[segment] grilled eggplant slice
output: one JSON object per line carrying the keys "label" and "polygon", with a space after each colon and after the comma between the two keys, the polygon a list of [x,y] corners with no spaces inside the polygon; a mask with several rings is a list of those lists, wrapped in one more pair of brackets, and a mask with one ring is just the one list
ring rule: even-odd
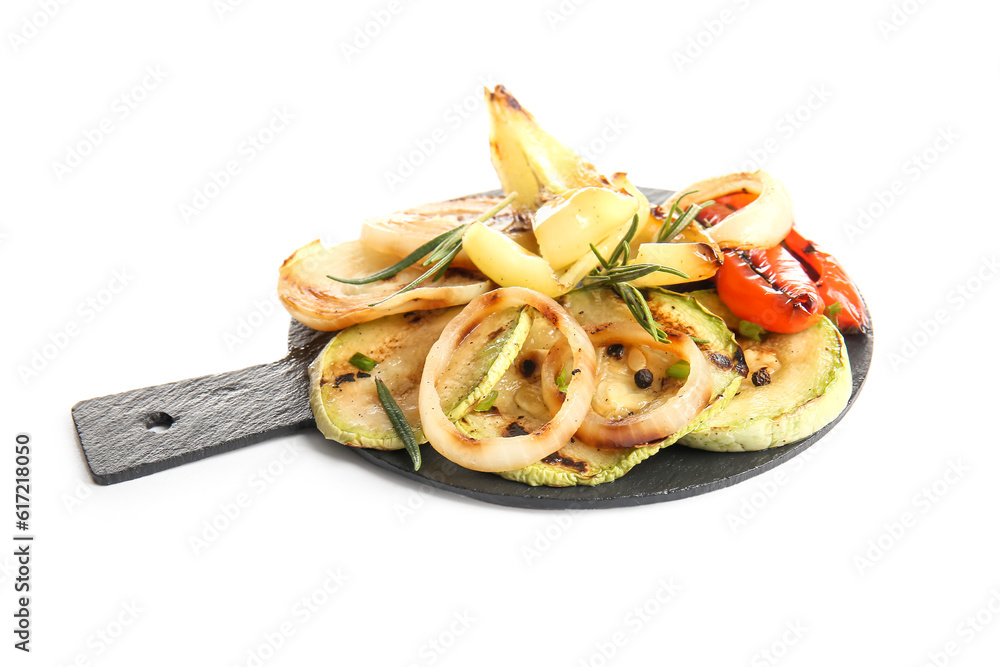
{"label": "grilled eggplant slice", "polygon": [[[351,446],[388,450],[404,448],[404,444],[397,436],[377,396],[374,378],[376,374],[385,383],[413,430],[418,443],[427,442],[420,429],[417,396],[425,357],[445,326],[461,311],[461,307],[449,308],[394,315],[350,327],[334,337],[310,367],[310,403],[319,429],[327,438]],[[358,352],[376,361],[378,365],[369,373],[360,372],[349,360]]]}
{"label": "grilled eggplant slice", "polygon": [[[852,373],[844,340],[834,324],[825,316],[808,329],[794,334],[769,334],[760,341],[737,335],[737,340],[744,350],[750,373],[743,381],[738,392],[726,408],[680,440],[682,444],[696,448],[724,452],[753,451],[782,446],[808,437],[836,418],[846,406],[852,391]],[[726,308],[713,289],[691,293],[707,308],[723,317],[731,329],[739,330],[739,318]]]}
{"label": "grilled eggplant slice", "polygon": [[369,276],[396,263],[398,258],[377,251],[356,240],[329,247],[316,240],[298,250],[284,262],[279,272],[278,293],[282,304],[295,319],[314,330],[335,331],[352,325],[403,312],[440,308],[463,304],[492,289],[492,283],[480,273],[464,269],[450,269],[437,282],[429,282],[411,291],[395,296],[376,306],[371,305],[391,295],[421,275],[427,269],[416,263],[391,278],[364,285],[349,285],[337,282],[328,277],[357,278]]}

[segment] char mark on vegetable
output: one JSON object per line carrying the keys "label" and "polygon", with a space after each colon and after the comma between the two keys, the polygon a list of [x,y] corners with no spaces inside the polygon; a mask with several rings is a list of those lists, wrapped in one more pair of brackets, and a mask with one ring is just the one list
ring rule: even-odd
{"label": "char mark on vegetable", "polygon": [[354,382],[356,378],[354,373],[347,373],[341,375],[334,378],[334,386],[339,387],[342,383],[349,382]]}
{"label": "char mark on vegetable", "polygon": [[723,370],[729,370],[733,368],[735,364],[733,359],[723,354],[715,352],[709,355],[708,359],[719,368]]}
{"label": "char mark on vegetable", "polygon": [[541,462],[551,465],[564,467],[575,471],[582,474],[587,472],[588,467],[585,462],[562,456],[557,452],[543,458]]}
{"label": "char mark on vegetable", "polygon": [[521,424],[515,421],[509,424],[504,430],[505,437],[512,437],[528,435],[529,433]]}

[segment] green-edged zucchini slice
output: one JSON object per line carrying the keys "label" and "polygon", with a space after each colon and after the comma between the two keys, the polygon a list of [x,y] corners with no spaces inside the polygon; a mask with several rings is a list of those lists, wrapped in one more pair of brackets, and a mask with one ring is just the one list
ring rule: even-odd
{"label": "green-edged zucchini slice", "polygon": [[[708,406],[691,424],[661,443],[626,449],[592,447],[575,439],[553,454],[539,462],[518,470],[500,473],[505,478],[533,485],[565,486],[598,484],[615,480],[663,447],[672,443],[725,405],[738,388],[745,369],[741,351],[724,322],[704,309],[692,298],[665,291],[654,291],[649,299],[652,312],[664,328],[705,339],[698,345],[711,362],[713,394]],[[491,410],[483,413],[472,412],[457,424],[462,430],[476,437],[517,434],[519,429],[531,432],[546,422],[550,416],[542,402],[539,375],[544,352],[554,343],[556,334],[546,330],[545,323],[536,320],[519,356],[494,388],[499,392]],[[584,326],[622,320],[630,321],[632,316],[618,297],[608,290],[589,290],[564,297],[563,302],[567,309]],[[607,375],[613,373],[613,366],[605,366]],[[598,349],[598,355],[606,354],[604,349]]]}
{"label": "green-edged zucchini slice", "polygon": [[454,352],[447,369],[438,382],[438,391],[447,416],[452,422],[462,418],[486,397],[517,356],[529,332],[532,320],[531,312],[527,307],[507,309],[489,316],[464,338]]}
{"label": "green-edged zucchini slice", "polygon": [[[810,328],[795,334],[769,334],[760,342],[741,336],[736,337],[745,353],[749,374],[728,406],[681,440],[687,446],[721,452],[752,451],[781,446],[808,437],[836,418],[848,403],[852,388],[852,377],[848,355],[843,338],[835,326],[825,317]],[[724,306],[713,289],[692,293],[705,307],[721,316],[735,331],[740,320]]]}
{"label": "green-edged zucchini slice", "polygon": [[[310,402],[319,429],[327,438],[351,446],[388,450],[404,448],[403,442],[397,437],[377,395],[374,380],[375,373],[383,380],[411,426],[418,443],[427,442],[419,427],[418,389],[425,358],[445,327],[461,310],[462,306],[445,309],[419,311],[389,316],[347,328],[332,339],[310,367]],[[349,361],[356,352],[376,360],[379,364],[369,373],[362,372]]]}

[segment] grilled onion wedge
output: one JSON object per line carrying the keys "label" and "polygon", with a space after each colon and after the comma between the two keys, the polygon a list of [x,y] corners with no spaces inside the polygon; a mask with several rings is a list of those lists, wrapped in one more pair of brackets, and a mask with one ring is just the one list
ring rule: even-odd
{"label": "grilled onion wedge", "polygon": [[[724,452],[753,451],[782,446],[808,437],[835,419],[846,406],[852,392],[852,373],[844,339],[829,318],[823,317],[815,325],[793,334],[768,334],[760,341],[737,335],[737,339],[744,350],[749,372],[732,401],[723,410],[681,439],[681,444],[696,448]],[[740,321],[720,300],[714,289],[692,293],[705,307],[724,318],[731,329],[738,330]]]}
{"label": "grilled onion wedge", "polygon": [[515,205],[519,210],[534,211],[552,195],[557,195],[571,189],[591,186],[610,187],[610,181],[598,172],[595,167],[541,128],[531,114],[501,84],[492,91],[486,89],[485,96],[490,125],[489,131],[491,158],[505,193],[518,192]]}
{"label": "grilled onion wedge", "polygon": [[[503,196],[478,195],[427,204],[368,219],[363,223],[360,240],[366,245],[380,252],[402,258],[408,255],[426,242],[460,225],[469,223],[496,206],[502,201]],[[508,237],[518,244],[532,250],[538,250],[533,237],[531,215],[523,211],[516,211],[509,207],[497,213],[484,224],[488,227]],[[463,249],[456,256],[450,266],[471,269],[478,269]]]}
{"label": "grilled onion wedge", "polygon": [[387,315],[465,304],[491,289],[492,283],[479,272],[462,269],[450,269],[436,282],[427,281],[417,288],[372,306],[393,294],[421,275],[427,269],[416,263],[391,278],[364,285],[349,285],[331,280],[330,275],[342,278],[363,278],[395,264],[399,258],[376,251],[357,240],[327,247],[317,240],[298,250],[284,262],[279,272],[278,293],[282,304],[296,320],[313,329],[324,331],[336,331],[355,324],[371,321]]}

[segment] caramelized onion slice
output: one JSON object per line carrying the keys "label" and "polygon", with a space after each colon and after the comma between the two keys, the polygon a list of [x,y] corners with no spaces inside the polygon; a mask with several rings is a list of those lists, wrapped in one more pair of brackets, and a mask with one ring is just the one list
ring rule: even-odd
{"label": "caramelized onion slice", "polygon": [[[536,462],[556,451],[570,440],[582,423],[589,409],[595,386],[596,360],[593,346],[581,326],[555,301],[537,292],[519,287],[498,289],[476,298],[453,320],[447,325],[428,355],[421,380],[419,395],[419,408],[422,427],[431,445],[446,458],[466,468],[486,472],[501,472],[517,469]],[[436,384],[440,375],[447,367],[452,353],[464,338],[486,317],[505,308],[525,304],[531,306],[565,336],[564,344],[571,350],[574,370],[563,402],[549,422],[534,432],[525,435],[476,439],[462,433],[445,416]]]}
{"label": "caramelized onion slice", "polygon": [[278,293],[282,303],[291,315],[301,323],[316,330],[333,331],[388,315],[417,310],[432,309],[464,304],[489,290],[492,284],[481,273],[460,269],[450,269],[441,279],[392,298],[374,307],[368,306],[389,296],[421,275],[426,269],[417,264],[406,269],[392,278],[358,286],[339,283],[326,276],[333,275],[344,278],[359,278],[373,274],[394,264],[398,258],[375,251],[358,240],[327,247],[317,240],[298,250],[284,262],[279,272]]}
{"label": "caramelized onion slice", "polygon": [[[754,201],[731,214],[715,226],[700,230],[724,249],[735,249],[770,248],[781,242],[791,229],[794,217],[791,200],[787,191],[779,181],[763,170],[752,172],[733,173],[700,181],[679,190],[662,205],[654,217],[664,218],[663,212],[669,211],[673,203],[685,193],[695,191],[680,202],[681,209],[692,203],[700,203],[728,194],[744,191],[757,195]],[[700,240],[691,236],[697,233],[693,230],[679,235],[678,240]]]}
{"label": "caramelized onion slice", "polygon": [[[469,196],[461,198],[427,204],[368,219],[363,223],[360,240],[366,245],[378,251],[403,258],[428,241],[451,229],[474,220],[501,202],[503,196]],[[532,249],[537,249],[531,232],[532,222],[530,214],[514,211],[509,207],[498,213],[484,224],[490,228],[510,237],[520,244]],[[477,268],[464,250],[453,259],[452,266],[471,269]]]}
{"label": "caramelized onion slice", "polygon": [[[576,434],[580,440],[594,447],[626,448],[651,444],[664,439],[686,426],[708,405],[712,391],[712,377],[705,357],[687,334],[668,333],[670,343],[656,343],[639,324],[632,322],[615,322],[587,328],[587,332],[593,345],[599,349],[617,343],[638,345],[671,353],[690,363],[690,374],[677,394],[646,411],[618,419],[608,419],[590,409]],[[562,367],[566,349],[561,341],[551,348],[542,367],[542,385],[543,399],[550,412],[559,409],[564,397],[557,387],[556,377]]]}

